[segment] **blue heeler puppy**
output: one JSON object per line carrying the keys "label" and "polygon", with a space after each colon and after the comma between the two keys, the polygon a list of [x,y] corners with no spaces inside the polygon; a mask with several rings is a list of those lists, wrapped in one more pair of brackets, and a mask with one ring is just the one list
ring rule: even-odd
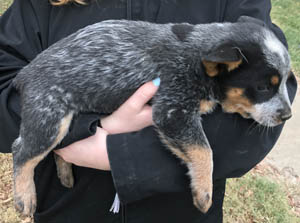
{"label": "blue heeler puppy", "polygon": [[[35,166],[60,143],[67,133],[73,118],[81,112],[111,113],[129,98],[137,88],[146,82],[160,77],[161,84],[157,93],[152,100],[153,118],[156,128],[167,148],[188,166],[194,203],[202,212],[207,212],[212,202],[212,174],[213,170],[212,151],[201,124],[201,115],[212,112],[216,105],[220,104],[225,112],[238,113],[246,118],[252,118],[262,125],[275,126],[291,117],[291,110],[286,85],[286,81],[290,73],[290,58],[287,50],[269,29],[260,21],[249,17],[241,17],[237,23],[218,23],[198,25],[182,24],[154,24],[138,21],[107,21],[88,26],[54,44],[35,58],[30,64],[22,69],[13,82],[21,95],[22,117],[19,136],[13,144],[14,180],[14,192],[16,208],[25,215],[33,215],[36,207],[36,193],[33,179]],[[63,185],[71,188],[74,182],[70,164],[65,163],[61,158],[56,158],[58,175]]]}

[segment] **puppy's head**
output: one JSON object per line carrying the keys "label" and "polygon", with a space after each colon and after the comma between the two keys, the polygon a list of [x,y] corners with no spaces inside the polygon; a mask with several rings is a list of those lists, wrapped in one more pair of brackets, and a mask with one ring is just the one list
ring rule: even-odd
{"label": "puppy's head", "polygon": [[241,114],[244,118],[252,118],[260,124],[268,126],[276,126],[291,117],[291,105],[287,91],[286,82],[291,72],[290,62],[290,58],[287,50],[284,46],[271,31],[264,27],[263,23],[251,18],[244,17],[237,25],[240,32],[238,36],[232,36],[232,41],[223,43],[212,52],[204,56],[202,61],[208,75],[212,77],[217,81],[220,91],[220,103],[225,112]]}

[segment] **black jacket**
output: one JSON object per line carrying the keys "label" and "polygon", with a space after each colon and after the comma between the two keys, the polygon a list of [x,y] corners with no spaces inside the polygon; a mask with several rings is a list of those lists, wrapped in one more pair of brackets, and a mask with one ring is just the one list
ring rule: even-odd
{"label": "black jacket", "polygon": [[[58,180],[52,153],[36,167],[35,181],[37,186],[38,206],[35,216],[36,223],[43,222],[68,223],[85,222],[92,223],[125,222],[132,223],[175,222],[204,223],[211,222],[215,223],[222,222],[222,205],[225,188],[225,178],[241,176],[262,160],[271,149],[279,136],[282,126],[277,127],[272,131],[261,132],[261,128],[251,128],[252,121],[243,119],[237,115],[224,114],[219,107],[215,112],[204,117],[203,125],[214,153],[214,193],[213,206],[206,215],[202,215],[192,204],[185,167],[163,147],[152,127],[147,128],[138,132],[108,136],[107,143],[112,172],[108,172],[73,166],[76,183],[74,188],[70,190],[63,187]],[[269,14],[271,6],[269,0],[184,0],[96,0],[85,6],[71,5],[56,7],[50,5],[47,0],[16,0],[0,19],[0,152],[11,152],[10,146],[18,134],[20,119],[20,98],[10,83],[20,69],[30,62],[39,53],[60,39],[87,25],[109,19],[125,19],[142,20],[159,23],[180,22],[187,22],[192,24],[228,21],[235,22],[240,15],[247,15],[261,19],[272,29],[282,42],[286,45],[285,37],[279,28],[271,23]],[[94,134],[99,118],[97,114],[82,114],[73,121],[71,131],[60,147],[67,145],[75,141]],[[109,212],[116,189],[122,202],[121,212],[117,215]],[[288,81],[288,90],[291,98],[295,96],[296,82],[292,76]]]}

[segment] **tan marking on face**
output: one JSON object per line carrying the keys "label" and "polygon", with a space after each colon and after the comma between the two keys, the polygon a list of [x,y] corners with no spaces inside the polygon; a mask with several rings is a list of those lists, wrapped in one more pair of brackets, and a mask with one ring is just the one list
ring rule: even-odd
{"label": "tan marking on face", "polygon": [[254,107],[252,103],[244,96],[244,89],[240,88],[232,88],[228,90],[226,94],[226,98],[222,103],[222,107],[225,112],[232,113],[238,113],[244,117],[245,118],[249,118],[248,112],[249,113],[254,112]]}
{"label": "tan marking on face", "polygon": [[227,68],[229,72],[239,67],[242,62],[242,59],[238,60],[240,61],[229,62],[225,62],[223,63],[227,65]]}
{"label": "tan marking on face", "polygon": [[[33,214],[35,210],[36,202],[36,198],[35,185],[33,180],[34,178],[34,169],[42,159],[43,160],[56,145],[61,142],[61,141],[67,133],[74,113],[70,113],[70,114],[63,118],[61,121],[59,132],[54,142],[46,151],[39,155],[25,162],[22,166],[16,167],[16,171],[14,174],[14,194],[16,202],[16,208],[22,211],[24,215],[28,215]],[[23,203],[23,210],[18,204],[19,203]]]}
{"label": "tan marking on face", "polygon": [[279,77],[276,75],[275,75],[271,77],[271,84],[274,85],[278,85],[279,83]]}
{"label": "tan marking on face", "polygon": [[205,68],[207,74],[211,77],[215,77],[220,71],[218,68],[218,64],[223,64],[227,65],[227,69],[229,72],[239,67],[239,66],[242,62],[242,60],[230,62],[222,62],[220,63],[208,61],[202,60],[204,61],[202,61]]}
{"label": "tan marking on face", "polygon": [[213,111],[214,108],[216,104],[214,101],[208,100],[202,99],[204,100],[200,100],[200,112],[201,114],[205,114]]}
{"label": "tan marking on face", "polygon": [[216,76],[219,72],[217,68],[218,63],[214,62],[206,61],[204,60],[202,61],[205,68],[206,72],[208,75],[208,76],[212,77]]}
{"label": "tan marking on face", "polygon": [[212,191],[213,185],[212,181],[213,165],[212,154],[212,150],[209,148],[202,147],[198,145],[192,145],[194,146],[189,146],[185,149],[187,158],[188,157],[189,161],[187,165],[189,169],[189,174],[191,178],[191,184],[194,202],[194,205],[204,213],[206,213],[210,207],[212,203]]}

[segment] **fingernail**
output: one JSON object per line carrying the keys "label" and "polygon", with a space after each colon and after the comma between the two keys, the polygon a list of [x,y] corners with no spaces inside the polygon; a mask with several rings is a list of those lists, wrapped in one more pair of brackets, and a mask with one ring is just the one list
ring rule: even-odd
{"label": "fingernail", "polygon": [[159,86],[160,84],[160,78],[159,77],[157,78],[152,81],[155,86]]}

